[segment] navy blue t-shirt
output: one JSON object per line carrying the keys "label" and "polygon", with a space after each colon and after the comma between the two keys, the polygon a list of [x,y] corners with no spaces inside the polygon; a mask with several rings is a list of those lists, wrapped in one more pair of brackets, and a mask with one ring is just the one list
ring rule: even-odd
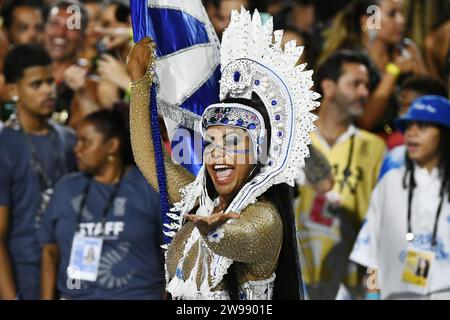
{"label": "navy blue t-shirt", "polygon": [[[31,166],[31,150],[24,134],[20,131],[4,126],[0,132],[0,206],[10,207],[10,214],[9,231],[7,240],[9,253],[13,265],[17,289],[28,299],[39,299],[39,285],[41,248],[37,236],[36,217],[41,200],[40,196],[41,188],[38,178]],[[75,158],[73,154],[73,148],[76,142],[76,137],[73,130],[51,123],[53,129],[47,135],[30,135],[31,142],[34,147],[38,159],[47,177],[54,183],[64,174],[75,170],[76,166]]]}
{"label": "navy blue t-shirt", "polygon": [[[105,233],[97,279],[96,282],[68,280],[67,273],[73,239],[77,224],[77,218],[84,191],[90,179],[83,173],[78,173],[67,176],[58,183],[47,211],[44,217],[43,227],[40,232],[41,244],[57,244],[60,252],[57,286],[61,298],[72,299],[162,299],[164,276],[163,258],[160,247],[162,232],[159,211],[159,196],[149,185],[139,170],[133,166],[124,176],[114,200],[106,216]],[[99,236],[102,231],[102,214],[115,187],[92,180],[80,222],[80,232],[87,236]]]}
{"label": "navy blue t-shirt", "polygon": [[[38,178],[31,167],[31,153],[29,145],[23,133],[5,126],[0,132],[0,206],[7,206],[10,210],[10,224],[8,239],[8,247],[13,263],[40,263],[40,247],[36,232],[35,218],[41,201],[40,194],[41,188]],[[74,131],[53,123],[54,133],[43,135],[29,135],[44,171],[51,181],[56,182],[62,175],[75,170],[75,159],[73,153],[73,148],[76,142],[76,137]],[[65,156],[66,163],[62,165],[55,155],[55,149],[61,150],[60,154]],[[59,163],[61,170],[54,170]],[[56,135],[57,139],[52,138],[51,134]],[[55,175],[59,172],[59,176]]]}

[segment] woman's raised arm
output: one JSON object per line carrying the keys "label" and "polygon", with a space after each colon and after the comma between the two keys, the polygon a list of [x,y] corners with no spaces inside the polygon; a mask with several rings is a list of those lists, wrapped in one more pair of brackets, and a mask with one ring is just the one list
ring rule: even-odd
{"label": "woman's raised arm", "polygon": [[[159,190],[156,172],[156,167],[154,149],[151,133],[151,126],[149,109],[150,95],[150,89],[153,79],[153,75],[150,67],[153,62],[153,55],[154,45],[150,38],[144,38],[133,46],[127,59],[127,67],[132,80],[131,87],[130,117],[131,140],[134,157],[137,165],[145,177],[155,190]],[[167,187],[169,195],[169,201],[172,203],[180,201],[181,197],[179,190],[194,180],[192,174],[180,166],[173,163],[168,154],[164,152],[166,174],[167,176]]]}

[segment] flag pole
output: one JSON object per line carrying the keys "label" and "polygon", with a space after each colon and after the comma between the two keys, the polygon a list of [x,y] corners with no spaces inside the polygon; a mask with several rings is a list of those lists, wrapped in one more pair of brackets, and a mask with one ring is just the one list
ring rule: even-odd
{"label": "flag pole", "polygon": [[[164,161],[164,156],[162,147],[158,113],[157,98],[157,86],[155,82],[153,82],[150,91],[150,104],[149,108],[150,112],[151,132],[155,155],[156,171],[158,182],[160,202],[160,209],[163,228],[163,240],[162,247],[166,249],[171,240],[169,233],[172,231],[167,227],[171,222],[171,220],[167,214],[170,208],[167,187],[167,182]],[[130,0],[130,7],[134,41],[137,42],[148,35],[148,27],[149,23],[148,10],[148,5],[147,0]]]}

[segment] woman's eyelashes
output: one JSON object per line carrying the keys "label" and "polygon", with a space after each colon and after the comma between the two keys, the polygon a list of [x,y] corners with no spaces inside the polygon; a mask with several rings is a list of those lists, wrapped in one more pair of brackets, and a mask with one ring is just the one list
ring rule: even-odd
{"label": "woman's eyelashes", "polygon": [[214,137],[206,137],[204,140],[205,147],[211,146],[211,144],[218,145],[216,146],[221,146],[230,147],[237,146],[244,140],[239,135],[235,134],[231,134],[226,136],[223,142],[223,146],[221,143],[216,143]]}
{"label": "woman's eyelashes", "polygon": [[204,151],[211,154],[214,149],[218,148],[222,150],[228,154],[237,154],[248,153],[249,151],[246,146],[243,142],[245,141],[245,137],[244,137],[239,134],[235,133],[230,134],[226,135],[219,141],[213,137],[205,137],[204,142]]}

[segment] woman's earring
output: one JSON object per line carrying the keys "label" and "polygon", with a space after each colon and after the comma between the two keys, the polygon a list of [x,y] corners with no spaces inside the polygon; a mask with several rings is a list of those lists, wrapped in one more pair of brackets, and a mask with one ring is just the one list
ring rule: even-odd
{"label": "woman's earring", "polygon": [[113,155],[108,155],[107,158],[108,161],[113,162],[115,161],[115,156]]}
{"label": "woman's earring", "polygon": [[376,39],[378,34],[377,30],[373,29],[368,29],[368,40],[371,45],[373,44],[373,43]]}
{"label": "woman's earring", "polygon": [[18,102],[19,101],[19,97],[16,95],[15,94],[12,98],[13,102]]}

